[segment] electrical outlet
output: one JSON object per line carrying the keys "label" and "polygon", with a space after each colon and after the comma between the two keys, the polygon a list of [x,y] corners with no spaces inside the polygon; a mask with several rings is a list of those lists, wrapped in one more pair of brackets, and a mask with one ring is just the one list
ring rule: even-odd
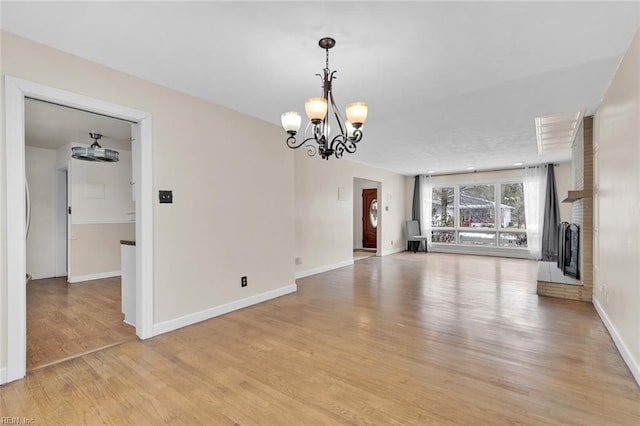
{"label": "electrical outlet", "polygon": [[301,265],[302,263],[302,258],[300,257],[296,257],[295,260],[295,265]]}
{"label": "electrical outlet", "polygon": [[241,276],[241,287],[246,287],[248,284],[247,280],[247,276],[243,276],[242,278]]}
{"label": "electrical outlet", "polygon": [[162,203],[173,203],[172,191],[170,190],[159,190],[159,202]]}
{"label": "electrical outlet", "polygon": [[391,246],[393,246],[394,242],[395,241],[391,240]]}

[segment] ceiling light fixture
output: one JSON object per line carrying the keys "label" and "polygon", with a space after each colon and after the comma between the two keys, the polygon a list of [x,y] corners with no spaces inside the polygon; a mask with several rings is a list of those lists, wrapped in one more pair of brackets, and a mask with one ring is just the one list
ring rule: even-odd
{"label": "ceiling light fixture", "polygon": [[110,162],[119,162],[119,155],[118,151],[100,147],[98,140],[102,138],[103,134],[93,133],[89,133],[90,137],[94,140],[93,144],[89,147],[72,147],[72,158],[87,161]]}
{"label": "ceiling light fixture", "polygon": [[[288,147],[295,149],[305,146],[309,156],[313,156],[319,151],[322,158],[327,160],[332,154],[337,158],[341,158],[345,151],[353,154],[357,148],[356,144],[362,139],[362,127],[367,117],[368,105],[363,102],[355,102],[347,105],[346,110],[347,122],[343,120],[335,104],[332,88],[332,82],[336,71],[329,70],[329,50],[335,46],[335,42],[333,38],[326,37],[319,40],[319,46],[326,51],[326,64],[322,74],[315,74],[321,77],[323,92],[322,97],[309,98],[305,103],[305,110],[310,121],[307,125],[305,133],[312,124],[312,135],[299,141],[296,140],[296,135],[301,125],[301,117],[299,113],[292,111],[283,113],[281,117],[282,126],[289,136],[286,141]],[[339,133],[331,139],[329,120],[329,108],[333,112]],[[317,143],[317,147],[308,143],[313,141]]]}
{"label": "ceiling light fixture", "polygon": [[571,152],[573,143],[574,142],[581,125],[584,112],[582,111],[561,113],[537,117],[535,118],[536,134],[539,155],[544,154],[558,152]]}

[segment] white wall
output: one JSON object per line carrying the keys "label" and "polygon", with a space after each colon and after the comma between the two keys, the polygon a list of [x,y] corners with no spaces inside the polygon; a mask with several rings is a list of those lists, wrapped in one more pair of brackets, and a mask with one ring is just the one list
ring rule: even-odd
{"label": "white wall", "polygon": [[68,189],[67,174],[68,170],[65,168],[61,169],[56,166],[56,190],[55,215],[55,240],[56,262],[56,272],[55,276],[59,277],[68,275],[68,234],[67,230],[68,226]]}
{"label": "white wall", "polygon": [[372,189],[377,188],[377,182],[358,178],[354,178],[353,193],[353,249],[363,249],[363,241],[362,243],[363,235],[362,222],[363,218],[362,209],[362,193],[363,189]]}
{"label": "white wall", "polygon": [[94,223],[93,224],[71,225],[70,244],[71,252],[69,282],[77,282],[121,275],[121,253],[120,240],[135,240],[135,223]]}
{"label": "white wall", "polygon": [[[327,161],[317,157],[309,157],[303,150],[295,152],[295,256],[302,261],[296,267],[296,276],[300,277],[353,263],[354,203],[354,177],[380,182],[381,186],[378,196],[381,201],[379,205],[379,223],[378,228],[380,245],[377,250],[384,255],[404,250],[404,241],[402,228],[405,212],[404,176],[350,161],[347,154],[341,159],[332,158]],[[344,188],[345,200],[338,200],[338,188]],[[366,134],[361,143],[366,144]]]}
{"label": "white wall", "polygon": [[597,221],[594,225],[594,235],[600,235],[594,246],[594,265],[594,288],[593,301],[636,379],[640,384],[640,226],[638,222],[640,215],[640,33],[638,32],[617,70],[594,117],[594,151],[598,152],[597,158],[598,166],[594,184],[598,190],[594,205]]}
{"label": "white wall", "polygon": [[71,199],[72,212],[71,219],[73,224],[106,223],[131,223],[135,221],[135,205],[133,201],[130,182],[132,181],[132,158],[131,151],[119,150],[120,161],[113,163],[93,162],[77,160],[71,160],[70,165]]}
{"label": "white wall", "polygon": [[[114,163],[90,162],[72,159],[69,163],[71,191],[71,208],[70,257],[68,279],[70,283],[120,275],[120,240],[135,240],[135,205],[133,201],[131,185],[132,177],[132,152],[125,150],[119,150],[119,161]],[[72,146],[82,146],[73,142]]]}
{"label": "white wall", "polygon": [[69,143],[62,146],[56,150],[56,168],[68,168],[70,164],[71,156],[71,150],[74,145],[75,144]]}
{"label": "white wall", "polygon": [[46,278],[55,276],[56,257],[55,234],[56,227],[55,216],[56,184],[56,150],[25,146],[25,161],[26,175],[29,185],[31,204],[31,225],[27,241],[27,273],[31,274],[34,279]]}
{"label": "white wall", "polygon": [[[154,325],[163,324],[165,330],[181,320],[241,300],[259,300],[259,296],[274,294],[281,290],[294,288],[294,186],[293,153],[285,145],[283,132],[279,126],[265,122],[16,36],[2,31],[1,69],[4,74],[147,112],[152,115],[154,218],[153,227]],[[2,244],[0,262],[0,312],[6,312],[7,277],[6,266],[6,204],[0,210]],[[7,318],[0,315],[0,369],[6,365]],[[158,189],[171,189],[174,193],[174,204],[157,204]],[[0,200],[5,200],[5,169],[0,162]],[[241,289],[240,278],[248,275],[248,286]],[[3,131],[0,151],[5,152],[6,143]],[[4,111],[4,97],[0,106]]]}

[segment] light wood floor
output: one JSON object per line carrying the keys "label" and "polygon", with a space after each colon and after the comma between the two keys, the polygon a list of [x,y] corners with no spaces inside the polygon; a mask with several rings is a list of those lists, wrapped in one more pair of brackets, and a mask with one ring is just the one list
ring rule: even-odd
{"label": "light wood floor", "polygon": [[67,284],[66,277],[48,279],[32,280],[27,285],[27,370],[29,371],[120,343],[136,339],[134,327],[124,324],[121,309],[120,277],[116,277],[71,284]]}
{"label": "light wood floor", "polygon": [[540,297],[535,294],[537,262],[513,259],[406,252],[390,256],[365,258],[351,266],[298,280],[299,292],[144,341],[130,342],[33,372],[24,380],[0,387],[0,410],[3,416],[26,416],[41,424],[205,424],[209,425],[440,424],[465,424],[482,425],[521,424],[640,425],[640,392],[592,306],[587,303]]}

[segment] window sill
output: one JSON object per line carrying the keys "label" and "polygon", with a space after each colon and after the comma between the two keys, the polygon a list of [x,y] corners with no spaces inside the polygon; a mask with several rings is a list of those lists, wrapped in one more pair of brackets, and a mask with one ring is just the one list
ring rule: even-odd
{"label": "window sill", "polygon": [[436,243],[433,242],[429,250],[433,252],[464,254],[487,256],[507,257],[514,258],[531,259],[531,256],[527,248],[514,247],[480,246],[476,246],[456,244]]}

